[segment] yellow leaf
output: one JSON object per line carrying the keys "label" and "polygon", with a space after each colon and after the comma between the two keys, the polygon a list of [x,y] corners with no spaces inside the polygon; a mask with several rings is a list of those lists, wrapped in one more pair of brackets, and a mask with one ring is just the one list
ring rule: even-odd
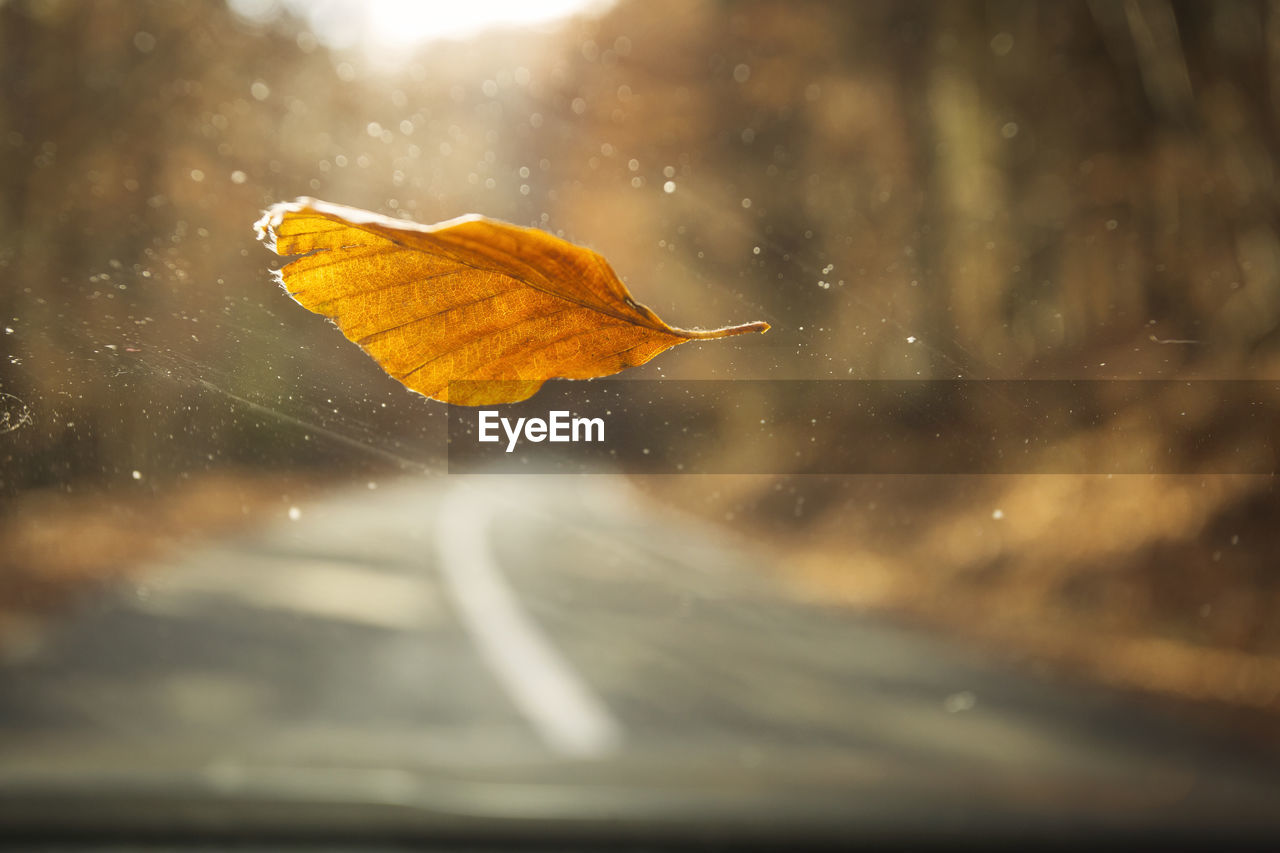
{"label": "yellow leaf", "polygon": [[[488,405],[515,402],[530,397],[549,378],[590,379],[645,363],[668,348],[690,340],[711,339],[769,329],[764,321],[712,330],[688,330],[671,327],[634,299],[601,255],[536,229],[520,227],[472,215],[428,226],[302,197],[272,206],[255,225],[260,239],[281,256],[302,255],[278,272],[283,287],[300,305],[331,320],[396,380],[430,398],[461,405]],[[449,391],[450,382],[474,380]]]}

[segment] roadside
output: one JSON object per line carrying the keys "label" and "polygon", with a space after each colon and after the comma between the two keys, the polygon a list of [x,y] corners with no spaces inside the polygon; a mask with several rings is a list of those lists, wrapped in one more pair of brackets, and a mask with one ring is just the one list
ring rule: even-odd
{"label": "roadside", "polygon": [[126,487],[66,491],[50,489],[28,492],[8,501],[0,514],[0,579],[0,646],[31,619],[41,618],[78,598],[145,569],[156,558],[195,542],[219,537],[276,518],[287,517],[291,505],[332,485],[333,478],[307,472],[261,473],[244,470],[225,470],[201,474],[164,484],[150,484],[140,472]]}
{"label": "roadside", "polygon": [[1100,477],[1053,475],[1013,477],[788,478],[724,477],[694,496],[657,479],[643,483],[653,496],[729,526],[770,553],[780,576],[800,599],[889,614],[977,643],[993,654],[1036,671],[1053,672],[1148,694],[1159,701],[1237,712],[1242,725],[1274,737],[1280,731],[1280,595],[1268,549],[1280,498],[1269,477]]}

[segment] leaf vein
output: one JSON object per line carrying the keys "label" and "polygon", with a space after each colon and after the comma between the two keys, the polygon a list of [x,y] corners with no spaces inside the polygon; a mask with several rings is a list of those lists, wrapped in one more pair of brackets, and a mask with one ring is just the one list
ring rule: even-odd
{"label": "leaf vein", "polygon": [[[391,327],[374,332],[356,341],[356,343],[362,346],[390,333],[408,326],[428,320],[438,316],[469,307],[515,292],[516,288],[509,288],[500,292],[452,305],[446,308],[403,322]],[[428,279],[443,276],[455,275],[460,271],[455,271],[435,276],[429,276]]]}
{"label": "leaf vein", "polygon": [[573,308],[566,308],[532,317],[523,317],[510,324],[493,329],[471,338],[466,344],[443,351],[430,358],[411,370],[398,376],[402,381],[442,358],[450,354],[474,345],[483,340],[497,336],[526,324],[541,321],[574,310]]}

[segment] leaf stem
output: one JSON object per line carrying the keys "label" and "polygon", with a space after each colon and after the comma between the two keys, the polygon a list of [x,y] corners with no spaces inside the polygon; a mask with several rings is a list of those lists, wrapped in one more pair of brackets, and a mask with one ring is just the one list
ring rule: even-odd
{"label": "leaf stem", "polygon": [[711,330],[693,329],[680,331],[689,338],[701,340],[722,338],[731,336],[756,332],[765,333],[771,328],[769,323],[761,321],[754,322]]}

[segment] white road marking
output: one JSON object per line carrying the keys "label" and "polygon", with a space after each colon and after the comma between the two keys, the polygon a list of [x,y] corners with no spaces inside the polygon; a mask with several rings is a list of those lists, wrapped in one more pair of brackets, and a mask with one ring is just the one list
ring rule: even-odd
{"label": "white road marking", "polygon": [[567,757],[583,759],[602,757],[616,751],[622,739],[621,728],[601,702],[557,653],[522,608],[496,564],[488,544],[488,514],[482,501],[467,498],[461,489],[445,495],[436,523],[436,540],[444,586],[481,653],[521,711],[525,714],[550,748]]}

